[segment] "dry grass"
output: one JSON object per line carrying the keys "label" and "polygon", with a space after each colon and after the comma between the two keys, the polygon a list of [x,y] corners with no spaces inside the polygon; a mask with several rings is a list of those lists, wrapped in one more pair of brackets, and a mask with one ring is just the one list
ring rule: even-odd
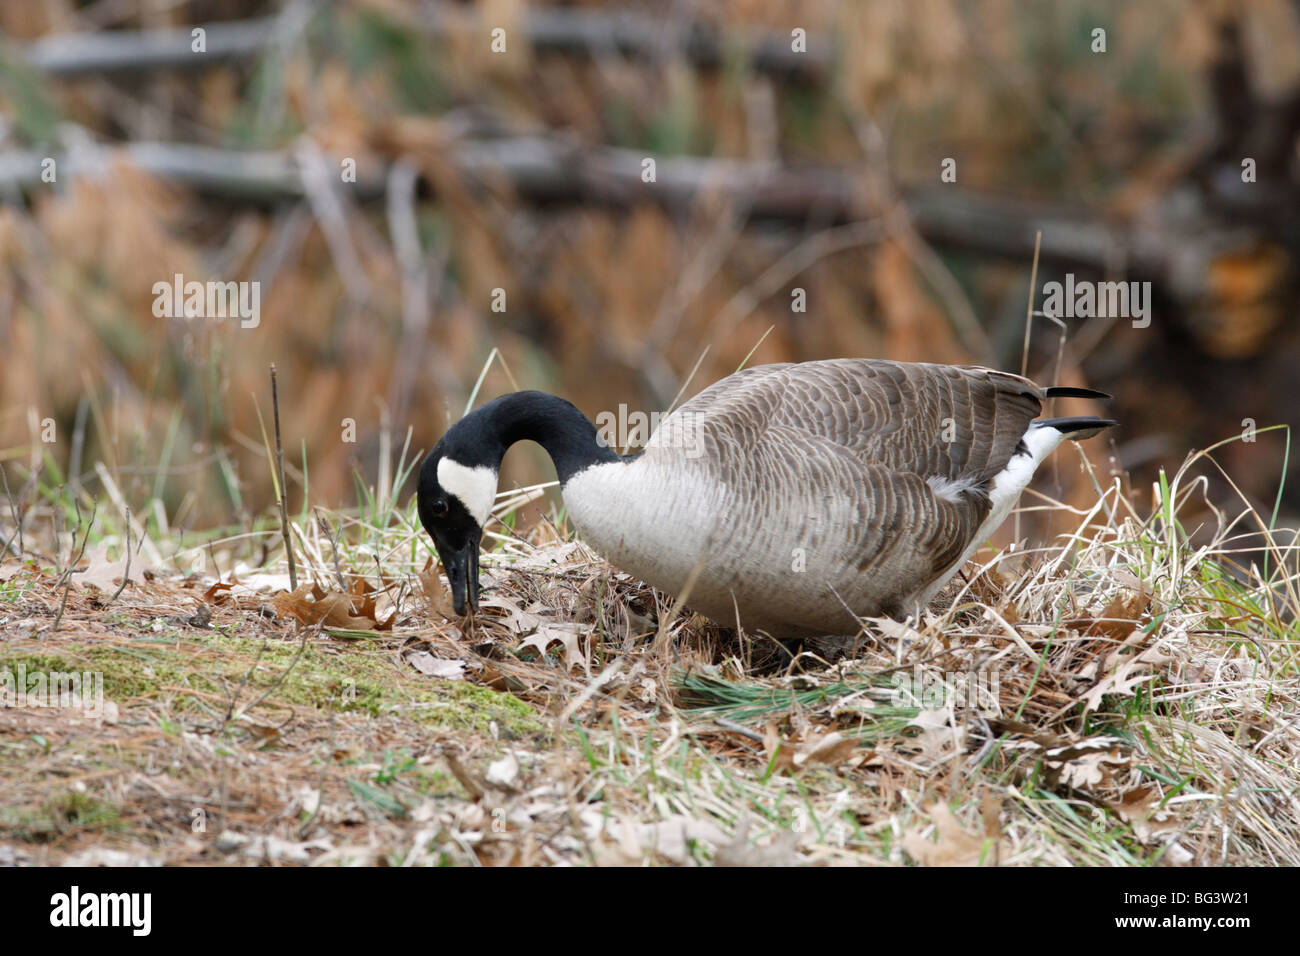
{"label": "dry grass", "polygon": [[[834,663],[790,655],[762,636],[737,636],[690,615],[668,619],[671,603],[568,539],[560,517],[520,534],[499,523],[489,532],[485,606],[476,622],[447,620],[412,513],[370,496],[356,514],[304,516],[295,526],[306,574],[326,591],[368,580],[374,609],[345,628],[301,624],[310,613],[270,591],[285,584],[272,530],[205,546],[230,588],[212,588],[212,575],[155,573],[111,602],[111,592],[74,586],[59,624],[59,561],[0,564],[0,668],[101,672],[108,706],[94,718],[75,708],[0,708],[0,860],[441,864],[674,863],[1269,865],[1300,863],[1297,592],[1290,546],[1251,510],[1213,529],[1212,544],[1192,550],[1179,518],[1202,492],[1191,465],[1157,487],[1151,517],[1142,517],[1114,484],[1074,519],[1080,531],[1050,549],[999,556],[986,551],[921,623],[868,622],[854,652]],[[1236,552],[1268,545],[1268,567],[1237,567]],[[507,522],[536,490],[502,496],[498,510]],[[164,549],[172,566],[188,566],[197,553]]]}

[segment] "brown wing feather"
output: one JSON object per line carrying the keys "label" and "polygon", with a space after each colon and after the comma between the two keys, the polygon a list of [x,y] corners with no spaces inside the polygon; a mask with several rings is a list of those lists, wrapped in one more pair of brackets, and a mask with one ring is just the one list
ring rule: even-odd
{"label": "brown wing feather", "polygon": [[863,359],[842,359],[807,363],[758,366],[718,382],[682,406],[681,414],[729,433],[743,445],[753,443],[765,428],[776,426],[799,430],[834,442],[868,464],[880,464],[898,472],[985,484],[1006,467],[1032,419],[1040,413],[1043,390],[1025,378],[989,369]]}

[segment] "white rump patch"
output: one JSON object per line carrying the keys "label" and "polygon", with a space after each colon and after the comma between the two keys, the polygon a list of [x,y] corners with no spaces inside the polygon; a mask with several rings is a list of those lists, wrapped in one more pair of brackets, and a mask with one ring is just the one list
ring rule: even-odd
{"label": "white rump patch", "polygon": [[1028,450],[1028,455],[1023,452],[1012,457],[1003,471],[994,478],[990,492],[990,498],[993,506],[989,521],[980,529],[986,538],[1009,513],[1032,478],[1037,467],[1063,440],[1063,434],[1054,427],[1041,425],[1037,421],[1031,422],[1022,439]]}
{"label": "white rump patch", "polygon": [[[962,556],[951,566],[915,597],[918,604],[926,605],[1006,519],[1016,504],[1023,490],[1029,483],[1037,467],[1061,442],[1064,436],[1055,427],[1042,425],[1032,421],[1022,439],[1028,451],[1013,455],[1003,470],[993,478],[988,490],[990,511],[969,542]],[[954,485],[960,489],[962,482],[951,482],[941,478],[931,477],[928,481],[937,496],[952,501],[957,499],[944,493],[954,494]]]}
{"label": "white rump patch", "polygon": [[925,480],[935,495],[941,499],[954,503],[960,503],[963,494],[976,492],[977,482],[971,478],[951,479],[942,476],[932,475]]}
{"label": "white rump patch", "polygon": [[488,466],[469,467],[445,457],[438,462],[437,478],[440,485],[451,495],[458,499],[468,512],[482,528],[487,524],[495,498],[498,485],[498,473]]}

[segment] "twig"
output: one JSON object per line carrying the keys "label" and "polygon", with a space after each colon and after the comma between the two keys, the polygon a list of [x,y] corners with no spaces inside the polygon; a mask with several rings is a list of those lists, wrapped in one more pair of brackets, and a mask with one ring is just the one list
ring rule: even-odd
{"label": "twig", "polygon": [[229,60],[251,58],[274,40],[277,17],[205,25],[205,52],[200,55],[193,52],[191,27],[160,30],[126,31],[103,31],[91,33],[60,33],[37,40],[27,45],[22,53],[30,66],[52,75],[74,77],[83,75],[122,72],[146,72],[166,68],[194,69],[215,66]]}
{"label": "twig", "polygon": [[272,362],[270,369],[276,451],[276,464],[278,479],[278,502],[291,586],[291,590],[297,591],[297,578],[295,561],[290,536],[287,509],[287,490],[285,486],[285,475],[283,461],[276,366]]}
{"label": "twig", "polygon": [[126,516],[127,520],[125,526],[126,541],[125,546],[126,551],[125,564],[122,580],[118,588],[108,602],[110,604],[114,603],[122,593],[129,579],[131,562],[130,510],[128,505],[126,509]]}
{"label": "twig", "polygon": [[1036,232],[1032,264],[1023,343],[1021,376],[1027,375],[1028,369],[1028,361],[1032,330],[1032,322],[1035,310],[1037,279],[1041,246],[1042,230]]}
{"label": "twig", "polygon": [[[59,609],[52,624],[48,631],[52,632],[58,629],[65,610],[71,586],[71,575],[84,554],[97,512],[97,499],[93,499],[92,514],[86,528],[80,548],[75,557],[71,560],[56,587],[61,585],[64,589]],[[81,516],[79,501],[74,498],[74,506],[77,512],[78,523],[80,524]],[[75,545],[75,531],[72,543]]]}
{"label": "twig", "polygon": [[18,509],[17,504],[12,494],[7,481],[7,474],[1,462],[0,464],[0,476],[15,524],[15,533],[4,541],[4,550],[10,550],[13,546],[15,538],[17,539],[17,550],[16,555],[20,560],[25,552],[23,537],[23,522]]}
{"label": "twig", "polygon": [[720,728],[747,738],[763,745],[764,739],[762,735],[756,732],[734,722],[723,718],[716,718],[715,722]]}
{"label": "twig", "polygon": [[348,590],[340,564],[338,539],[330,526],[321,514],[318,508],[316,517],[318,528],[325,534],[331,545],[333,562],[340,591],[346,594]]}
{"label": "twig", "polygon": [[[274,692],[284,681],[297,664],[305,652],[311,629],[303,629],[302,636],[299,648],[293,659],[272,685],[248,705],[241,709],[236,719],[242,717],[258,706]],[[315,630],[319,633],[321,625],[316,625]]]}

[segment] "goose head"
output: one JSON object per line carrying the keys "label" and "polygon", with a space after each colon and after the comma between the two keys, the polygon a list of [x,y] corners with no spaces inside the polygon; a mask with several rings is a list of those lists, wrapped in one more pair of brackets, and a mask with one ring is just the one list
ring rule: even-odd
{"label": "goose head", "polygon": [[422,525],[430,535],[447,575],[456,614],[461,615],[478,604],[479,543],[495,499],[502,461],[507,449],[520,440],[540,443],[552,459],[562,488],[573,475],[594,464],[621,461],[620,456],[600,441],[595,426],[575,406],[561,398],[538,391],[521,391],[502,396],[467,414],[446,432],[422,465],[417,490],[418,510]]}
{"label": "goose head", "polygon": [[454,428],[435,448],[422,466],[417,490],[418,512],[422,525],[430,536],[446,572],[456,614],[465,615],[467,605],[474,610],[478,607],[479,589],[478,577],[480,540],[495,497],[498,480],[498,468],[475,454],[474,446],[458,447]]}

